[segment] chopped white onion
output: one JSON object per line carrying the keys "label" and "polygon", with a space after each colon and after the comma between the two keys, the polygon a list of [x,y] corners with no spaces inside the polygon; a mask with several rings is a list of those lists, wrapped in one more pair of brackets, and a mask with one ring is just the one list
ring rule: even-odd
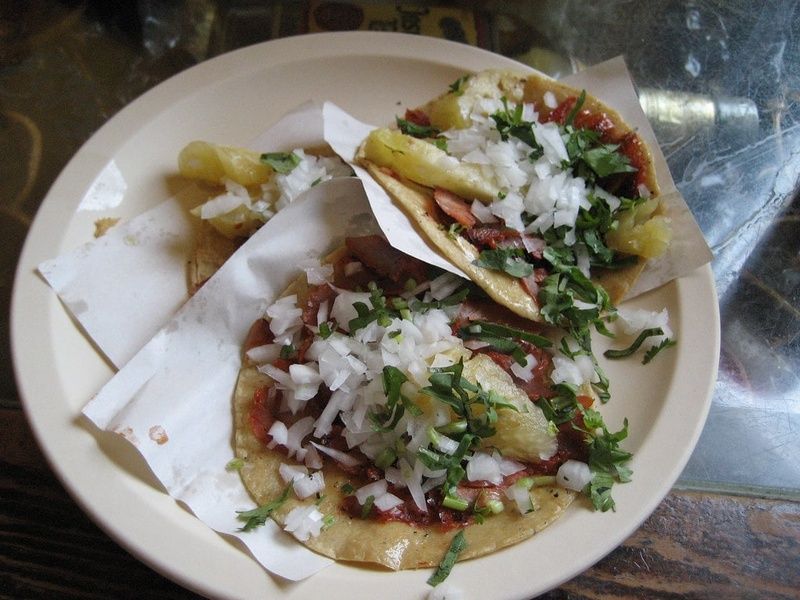
{"label": "chopped white onion", "polygon": [[538,364],[537,358],[530,354],[525,355],[526,364],[524,366],[520,365],[515,361],[512,363],[510,368],[513,374],[525,382],[530,382],[533,377],[533,370]]}
{"label": "chopped white onion", "polygon": [[465,283],[465,280],[458,276],[448,272],[446,272],[430,281],[430,291],[434,299],[441,300],[451,295],[461,286]]}
{"label": "chopped white onion", "polygon": [[285,445],[289,451],[290,455],[295,454],[301,458],[305,455],[301,446],[303,438],[313,430],[314,419],[310,416],[301,418],[289,428],[287,434],[287,439]]}
{"label": "chopped white onion", "polygon": [[318,536],[324,523],[324,515],[313,504],[306,506],[298,506],[293,509],[287,514],[284,529],[293,534],[299,541],[307,541],[310,537],[314,537]]}
{"label": "chopped white onion", "polygon": [[373,498],[377,498],[387,492],[388,484],[384,478],[368,484],[356,490],[355,495],[360,505],[363,505],[369,496],[373,496]]}
{"label": "chopped white onion", "polygon": [[318,285],[326,283],[329,281],[333,274],[333,266],[329,264],[320,264],[318,260],[310,259],[310,260],[301,262],[299,266],[303,269],[306,275],[308,283],[312,285]]}
{"label": "chopped white onion", "polygon": [[505,491],[506,496],[514,502],[518,510],[522,514],[526,514],[534,509],[529,489],[518,483],[515,484],[508,487]]}
{"label": "chopped white onion", "polygon": [[307,475],[302,475],[293,479],[292,482],[293,488],[298,498],[303,499],[322,492],[325,488],[324,477],[322,471],[317,471]]}
{"label": "chopped white onion", "polygon": [[272,425],[268,431],[268,435],[272,437],[272,441],[267,445],[271,449],[278,445],[286,446],[288,439],[288,428],[283,422],[276,420]]}
{"label": "chopped white onion", "polygon": [[459,442],[440,433],[437,433],[434,438],[434,444],[437,449],[446,454],[453,455],[458,450]]}
{"label": "chopped white onion", "polygon": [[499,462],[492,456],[484,452],[476,452],[469,460],[467,464],[466,472],[468,480],[473,481],[486,481],[498,486],[503,480]]}
{"label": "chopped white onion", "polygon": [[296,306],[297,300],[297,296],[293,294],[278,299],[271,305],[265,311],[266,316],[270,318],[270,329],[274,335],[278,336],[291,330],[302,326],[301,315],[302,317],[302,310]]}
{"label": "chopped white onion", "polygon": [[502,456],[496,449],[492,454],[493,458],[499,462],[500,471],[503,476],[507,476],[518,472],[525,469],[525,465],[521,463]]}
{"label": "chopped white onion", "polygon": [[498,218],[493,214],[489,206],[478,200],[474,200],[469,211],[482,223],[494,223],[498,222]]}
{"label": "chopped white onion", "polygon": [[311,469],[322,469],[323,465],[323,462],[316,448],[309,443],[302,448],[307,452],[304,458],[304,465]]}
{"label": "chopped white onion", "polygon": [[273,362],[280,357],[281,345],[277,344],[265,344],[249,349],[246,353],[247,358],[255,364],[261,365]]}
{"label": "chopped white onion", "polygon": [[308,470],[305,466],[299,465],[290,465],[282,462],[279,467],[279,473],[285,484],[288,483],[298,478],[306,477],[308,474]]}
{"label": "chopped white onion", "polygon": [[374,506],[380,511],[384,512],[403,504],[403,500],[392,494],[387,492],[374,499]]}
{"label": "chopped white onion", "polygon": [[586,383],[595,382],[598,377],[592,361],[590,357],[583,355],[579,355],[571,359],[562,355],[555,355],[553,359],[554,368],[551,374],[551,379],[555,384],[564,383],[568,383],[573,385],[580,386]]}
{"label": "chopped white onion", "polygon": [[522,243],[528,253],[532,254],[536,254],[540,253],[544,250],[546,246],[546,242],[542,238],[530,235],[531,234],[522,234]]}
{"label": "chopped white onion", "polygon": [[462,590],[448,583],[444,582],[431,589],[427,596],[427,600],[465,600],[466,596]]}
{"label": "chopped white onion", "polygon": [[346,466],[353,467],[362,463],[359,459],[339,450],[318,444],[311,441],[311,445],[321,452],[329,456],[338,462]]}
{"label": "chopped white onion", "polygon": [[347,276],[351,276],[358,272],[363,271],[363,265],[361,262],[353,261],[354,262],[349,262],[345,264],[344,269],[344,274]]}
{"label": "chopped white onion", "polygon": [[591,481],[592,477],[591,471],[588,465],[583,462],[569,459],[559,467],[556,477],[556,482],[562,487],[576,491],[581,491]]}
{"label": "chopped white onion", "polygon": [[350,292],[342,289],[335,299],[331,311],[331,317],[336,320],[339,327],[349,332],[349,322],[358,316],[357,312],[354,306],[355,303],[360,302],[370,307],[370,293]]}

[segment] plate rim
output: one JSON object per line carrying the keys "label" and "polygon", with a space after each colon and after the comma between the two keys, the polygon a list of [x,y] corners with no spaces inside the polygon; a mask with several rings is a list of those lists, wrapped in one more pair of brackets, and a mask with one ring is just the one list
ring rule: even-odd
{"label": "plate rim", "polygon": [[[61,309],[57,298],[36,275],[35,268],[42,258],[34,242],[54,227],[48,221],[66,213],[71,217],[74,211],[58,206],[60,192],[73,188],[82,194],[101,169],[86,168],[99,162],[93,150],[98,147],[116,152],[130,137],[122,133],[143,116],[164,108],[174,98],[184,96],[180,89],[188,85],[188,93],[197,93],[205,86],[214,84],[219,73],[230,72],[230,67],[249,62],[250,57],[281,56],[274,63],[256,62],[255,66],[245,64],[245,68],[261,69],[297,60],[288,49],[311,50],[309,60],[331,55],[419,59],[429,63],[453,66],[459,61],[479,56],[498,65],[531,69],[510,59],[485,50],[436,38],[384,32],[336,32],[309,34],[267,41],[230,52],[201,63],[162,82],[122,109],[93,134],[70,160],[56,179],[42,202],[25,240],[15,274],[11,298],[11,340],[12,360],[22,406],[35,437],[53,472],[83,512],[117,543],[151,568],[187,588],[205,595],[220,596],[220,590],[195,579],[185,567],[160,560],[153,551],[110,517],[99,513],[90,493],[76,482],[49,441],[39,406],[29,398],[34,394],[30,376],[38,370],[25,351],[30,349],[25,337],[27,317],[42,308],[49,315],[50,311]],[[688,438],[689,443],[666,478],[670,484],[637,509],[635,519],[629,519],[613,543],[601,546],[587,559],[592,561],[550,578],[545,587],[535,593],[541,593],[571,578],[610,552],[643,522],[667,494],[687,462],[698,440],[710,408],[720,349],[719,309],[712,271],[707,263],[690,276],[698,279],[693,285],[706,286],[713,327],[710,368],[703,393],[704,402]],[[25,293],[44,285],[46,291],[39,288],[37,302],[26,304]],[[77,435],[90,435],[71,419],[65,426],[77,428]],[[409,43],[387,44],[389,38]],[[381,52],[369,51],[376,43]]]}

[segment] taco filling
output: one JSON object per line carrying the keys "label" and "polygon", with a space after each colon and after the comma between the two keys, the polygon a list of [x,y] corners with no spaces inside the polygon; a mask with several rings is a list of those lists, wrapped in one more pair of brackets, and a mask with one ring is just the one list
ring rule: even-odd
{"label": "taco filling", "polygon": [[422,107],[406,111],[404,118],[397,118],[397,128],[374,129],[362,145],[357,158],[416,223],[430,242],[492,297],[524,317],[564,326],[573,321],[571,312],[595,309],[601,312],[624,296],[648,260],[662,255],[672,238],[668,219],[664,216],[650,154],[635,131],[631,130],[614,111],[584,93],[543,78],[500,71],[489,71],[458,79],[445,94]]}
{"label": "taco filling", "polygon": [[611,484],[628,479],[628,453],[618,447],[628,428],[611,434],[591,404],[603,379],[594,357],[583,353],[570,336],[547,331],[490,300],[479,288],[451,274],[442,273],[391,248],[381,236],[351,238],[322,263],[305,265],[305,271],[252,327],[245,346],[245,359],[235,395],[236,451],[243,480],[260,507],[240,514],[247,530],[272,518],[312,549],[338,559],[378,563],[394,569],[435,565],[459,534],[460,559],[483,554],[528,538],[558,517],[578,493],[586,494],[599,510],[612,509]]}

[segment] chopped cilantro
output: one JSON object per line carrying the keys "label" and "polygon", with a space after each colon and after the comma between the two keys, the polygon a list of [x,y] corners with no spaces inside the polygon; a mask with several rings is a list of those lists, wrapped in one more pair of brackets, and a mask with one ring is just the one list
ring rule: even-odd
{"label": "chopped cilantro", "polygon": [[374,505],[374,501],[375,499],[374,495],[370,495],[366,498],[362,507],[361,514],[361,519],[367,519]]}
{"label": "chopped cilantro", "polygon": [[401,132],[416,138],[434,138],[441,132],[436,128],[431,126],[419,125],[407,120],[396,116],[396,123]]}
{"label": "chopped cilantro", "polygon": [[324,322],[319,325],[319,334],[322,339],[326,339],[330,337],[333,332],[329,322]]}
{"label": "chopped cilantro", "polygon": [[663,335],[663,331],[660,327],[644,329],[631,344],[626,348],[617,350],[609,349],[604,352],[604,357],[611,359],[618,359],[627,357],[636,352],[644,341],[649,337]]}
{"label": "chopped cilantro", "polygon": [[450,91],[457,96],[461,96],[463,93],[463,86],[468,80],[470,76],[465,74],[464,76],[460,77],[448,86]]}
{"label": "chopped cilantro", "polygon": [[574,105],[567,116],[565,120],[565,125],[572,125],[574,119],[577,115],[581,109],[584,103],[586,98],[586,94],[585,90],[582,90]]}
{"label": "chopped cilantro", "polygon": [[526,354],[516,340],[524,340],[540,347],[548,347],[552,345],[551,341],[544,337],[520,330],[497,324],[479,321],[474,321],[464,326],[458,331],[458,336],[465,340],[474,339],[482,341],[488,344],[494,349],[500,352],[511,355],[517,363],[523,366],[526,364]]}
{"label": "chopped cilantro", "polygon": [[516,278],[523,278],[532,274],[534,267],[524,259],[525,255],[524,249],[516,248],[497,248],[482,251],[477,259],[472,264],[481,267],[493,270],[502,271]]}
{"label": "chopped cilantro", "polygon": [[585,427],[584,431],[587,435],[589,451],[589,464],[592,474],[592,479],[585,491],[592,501],[595,508],[603,512],[616,509],[611,493],[612,486],[616,481],[621,483],[630,481],[632,473],[627,464],[632,457],[631,453],[620,448],[619,443],[627,438],[628,421],[624,420],[622,429],[614,433],[609,432],[599,412],[592,409],[582,409]]}
{"label": "chopped cilantro", "polygon": [[464,230],[464,226],[456,222],[449,225],[447,232],[447,237],[452,240],[455,240],[460,234]]}
{"label": "chopped cilantro", "polygon": [[239,520],[245,521],[245,525],[239,531],[246,532],[263,525],[273,512],[282,506],[288,498],[290,489],[292,488],[292,483],[289,483],[284,489],[278,498],[254,509],[246,511],[237,511]]}
{"label": "chopped cilantro", "polygon": [[387,299],[382,295],[383,291],[373,282],[369,282],[368,287],[372,308],[367,307],[363,302],[357,302],[353,304],[358,316],[350,320],[349,325],[349,329],[351,333],[365,327],[375,320],[379,325],[387,327],[393,317],[400,318],[399,312],[387,306]]}
{"label": "chopped cilantro", "polygon": [[661,343],[657,345],[652,347],[646,352],[644,357],[641,364],[647,364],[662,350],[676,345],[678,343],[674,340],[669,338],[665,338]]}
{"label": "chopped cilantro", "polygon": [[261,162],[269,165],[276,172],[282,174],[288,174],[299,164],[301,160],[299,156],[293,153],[275,152],[277,153],[263,153],[260,158]]}
{"label": "chopped cilantro", "polygon": [[465,287],[455,292],[451,295],[441,300],[434,300],[430,302],[423,302],[419,300],[412,300],[410,307],[414,312],[424,312],[428,310],[446,307],[449,306],[454,306],[462,302],[469,294],[469,288]]}
{"label": "chopped cilantro", "polygon": [[569,160],[564,163],[564,168],[572,168],[575,174],[590,183],[594,182],[598,178],[604,178],[617,173],[635,172],[637,169],[631,165],[627,156],[618,151],[619,144],[606,144],[600,143],[600,136],[597,132],[587,129],[575,129],[570,126],[566,128],[567,139],[565,143]]}
{"label": "chopped cilantro", "polygon": [[428,584],[434,587],[440,584],[448,577],[454,566],[461,552],[466,548],[467,544],[464,535],[464,530],[462,529],[454,536],[446,553],[433,575],[427,581]]}
{"label": "chopped cilantro", "polygon": [[497,337],[515,338],[527,341],[536,346],[544,348],[549,347],[553,344],[548,338],[512,327],[484,321],[472,321],[469,327],[473,327],[477,326],[480,329],[474,329],[468,333],[473,336],[481,340],[480,334],[485,334]]}
{"label": "chopped cilantro", "polygon": [[502,140],[505,141],[510,137],[514,137],[520,140],[532,148],[534,153],[538,157],[543,152],[543,148],[536,140],[533,131],[533,122],[526,121],[522,118],[523,112],[523,104],[518,104],[510,109],[506,98],[502,98],[504,109],[496,112],[489,116],[495,121],[497,131],[500,135]]}
{"label": "chopped cilantro", "polygon": [[618,145],[614,144],[603,144],[583,152],[582,158],[597,175],[602,178],[617,173],[634,172],[638,170],[631,165],[628,157],[617,151]]}
{"label": "chopped cilantro", "polygon": [[453,510],[464,512],[469,508],[469,502],[462,498],[456,496],[452,496],[448,495],[442,500],[442,505]]}
{"label": "chopped cilantro", "polygon": [[234,458],[229,461],[226,465],[226,470],[231,471],[238,471],[242,469],[246,462],[241,458]]}

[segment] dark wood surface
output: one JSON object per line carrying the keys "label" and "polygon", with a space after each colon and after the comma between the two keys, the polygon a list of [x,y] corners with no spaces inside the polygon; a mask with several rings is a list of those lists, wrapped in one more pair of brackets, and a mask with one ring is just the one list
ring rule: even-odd
{"label": "dark wood surface", "polygon": [[[710,598],[800,599],[800,503],[795,502],[703,493],[673,491],[635,534],[599,563],[571,581],[542,597],[547,599],[646,598]],[[136,560],[94,525],[73,502],[50,469],[37,446],[21,409],[10,402],[0,410],[0,599],[51,598],[187,599],[197,597]]]}

